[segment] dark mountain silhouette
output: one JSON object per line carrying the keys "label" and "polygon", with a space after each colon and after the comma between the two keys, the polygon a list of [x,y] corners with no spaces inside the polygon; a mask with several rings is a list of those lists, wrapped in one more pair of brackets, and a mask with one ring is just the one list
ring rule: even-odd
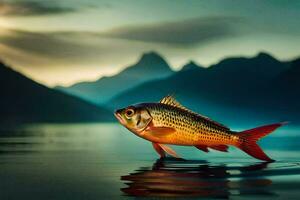
{"label": "dark mountain silhouette", "polygon": [[199,69],[200,67],[200,69],[203,68],[203,67],[196,64],[195,62],[191,61],[190,62],[184,65],[181,69],[181,71],[183,71],[195,69]]}
{"label": "dark mountain silhouette", "polygon": [[277,90],[280,90],[286,92],[291,92],[292,94],[299,95],[300,93],[300,89],[299,91],[300,85],[300,58],[298,58],[290,63],[290,67],[279,75],[279,76],[275,79],[273,84],[276,84]]}
{"label": "dark mountain silhouette", "polygon": [[67,95],[61,92],[50,89],[31,80],[1,63],[0,64],[0,89],[1,93],[0,116],[0,123],[10,123],[14,124],[16,123],[39,122],[75,122],[98,121],[107,121],[112,119],[112,115],[111,112],[104,108],[98,107],[73,96]]}
{"label": "dark mountain silhouette", "polygon": [[125,69],[116,75],[109,77],[103,77],[98,80],[94,82],[81,82],[69,87],[57,87],[57,89],[77,96],[98,104],[104,103],[111,98],[121,92],[138,85],[144,82],[155,79],[165,78],[173,73],[168,64],[161,56],[154,52],[150,52],[143,55],[137,63]]}
{"label": "dark mountain silhouette", "polygon": [[[225,113],[233,118],[239,119],[242,112],[247,113],[246,120],[254,116],[266,119],[275,120],[292,120],[295,113],[290,104],[284,108],[289,106],[289,110],[278,109],[284,102],[273,101],[275,94],[276,88],[269,86],[275,84],[276,79],[280,84],[283,80],[287,91],[290,87],[290,77],[289,73],[296,73],[298,62],[287,63],[281,62],[266,53],[261,53],[256,56],[251,58],[237,57],[239,58],[228,58],[208,68],[197,68],[193,67],[188,70],[182,70],[175,74],[162,80],[152,81],[145,83],[124,92],[114,97],[110,102],[111,107],[121,107],[137,102],[158,100],[163,96],[167,94],[173,94],[186,105],[208,116],[212,116],[216,119],[223,119]],[[297,82],[296,75],[292,75]],[[284,98],[290,98],[289,96]]]}
{"label": "dark mountain silhouette", "polygon": [[289,63],[290,67],[273,80],[268,86],[268,96],[272,98],[271,100],[270,98],[271,105],[277,105],[279,110],[285,111],[289,111],[291,110],[295,112],[299,119],[300,107],[300,58],[297,59]]}

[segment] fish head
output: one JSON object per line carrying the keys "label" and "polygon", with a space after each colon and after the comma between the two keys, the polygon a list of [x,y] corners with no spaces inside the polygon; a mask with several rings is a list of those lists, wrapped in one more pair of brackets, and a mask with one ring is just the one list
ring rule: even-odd
{"label": "fish head", "polygon": [[134,133],[141,136],[143,131],[145,130],[152,120],[152,117],[150,113],[147,108],[144,107],[139,105],[133,106],[135,105],[132,105],[125,108],[119,109],[114,112],[115,116],[122,125]]}

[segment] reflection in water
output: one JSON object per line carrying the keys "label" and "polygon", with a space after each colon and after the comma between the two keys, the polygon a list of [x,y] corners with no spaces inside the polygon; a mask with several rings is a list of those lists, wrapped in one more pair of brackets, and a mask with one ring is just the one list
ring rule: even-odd
{"label": "reflection in water", "polygon": [[[46,124],[28,126],[15,130],[3,130],[0,126],[0,199],[30,199],[34,200],[47,199],[87,199],[91,196],[95,199],[120,199],[120,194],[132,197],[162,197],[166,196],[187,198],[188,197],[202,197],[206,199],[211,197],[240,199],[238,195],[251,195],[250,199],[267,199],[278,197],[278,199],[299,199],[300,193],[300,164],[299,160],[300,150],[300,142],[298,134],[299,128],[295,129],[294,133],[282,131],[282,137],[269,137],[263,140],[265,149],[275,149],[276,151],[269,151],[277,158],[278,162],[245,165],[250,159],[245,156],[241,157],[235,150],[228,155],[215,157],[210,155],[211,162],[191,160],[187,161],[170,159],[158,160],[151,166],[148,161],[152,159],[152,150],[144,147],[149,143],[127,133],[125,129],[114,124]],[[125,184],[120,192],[120,176],[128,173],[138,163],[145,163],[134,172],[121,178]],[[192,148],[186,148],[185,155],[189,158],[195,154]],[[137,148],[141,151],[136,153]]]}
{"label": "reflection in water", "polygon": [[121,177],[121,180],[126,182],[127,188],[121,188],[121,191],[130,196],[137,196],[160,197],[168,196],[175,197],[190,197],[194,196],[201,197],[227,198],[232,195],[275,195],[267,189],[272,183],[272,181],[264,176],[261,172],[267,167],[268,163],[262,163],[253,165],[243,166],[214,165],[205,161],[188,161],[166,158],[164,159],[160,159],[155,162],[152,168],[146,168],[142,167],[133,173]]}

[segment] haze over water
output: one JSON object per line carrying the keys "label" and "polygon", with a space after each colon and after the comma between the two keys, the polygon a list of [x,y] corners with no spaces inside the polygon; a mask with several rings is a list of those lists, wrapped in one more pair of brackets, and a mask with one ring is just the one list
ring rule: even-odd
{"label": "haze over water", "polygon": [[[273,163],[264,163],[252,158],[235,148],[230,148],[229,153],[224,153],[213,151],[207,154],[192,147],[174,147],[179,154],[187,160],[177,160],[171,159],[159,160],[150,143],[137,137],[121,126],[113,123],[99,123],[95,124],[48,124],[30,125],[12,129],[2,129],[0,136],[0,199],[33,199],[117,199],[121,197],[125,199],[136,199],[136,197],[165,197],[198,198],[267,199],[295,199],[299,195],[300,177],[300,165],[299,160],[300,142],[297,138],[297,127],[287,126],[279,129],[274,133],[262,139],[260,143],[263,149],[273,158],[278,161]],[[239,127],[235,129],[245,129],[250,127]]]}

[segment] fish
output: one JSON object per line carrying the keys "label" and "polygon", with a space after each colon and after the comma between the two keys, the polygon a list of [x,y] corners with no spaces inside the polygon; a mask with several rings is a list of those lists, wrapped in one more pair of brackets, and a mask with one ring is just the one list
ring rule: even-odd
{"label": "fish", "polygon": [[168,95],[156,103],[141,103],[127,106],[127,107],[116,110],[114,114],[120,124],[136,135],[151,142],[155,150],[162,158],[168,155],[177,158],[181,158],[169,145],[193,146],[202,151],[207,153],[211,149],[223,152],[228,152],[229,146],[237,147],[249,155],[257,159],[270,162],[275,161],[266,154],[257,143],[261,138],[269,134],[288,122],[283,122],[266,125],[243,131],[234,131],[226,126],[198,113],[194,112],[180,104],[173,96]]}

